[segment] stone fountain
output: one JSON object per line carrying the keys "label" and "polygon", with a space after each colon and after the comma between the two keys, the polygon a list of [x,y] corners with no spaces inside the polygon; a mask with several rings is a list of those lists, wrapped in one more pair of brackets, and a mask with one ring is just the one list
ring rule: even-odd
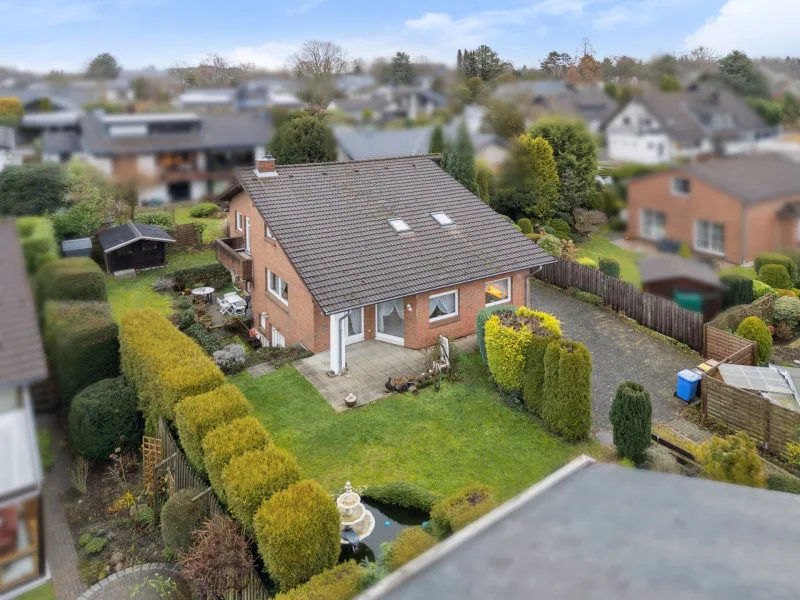
{"label": "stone fountain", "polygon": [[373,515],[361,502],[360,496],[354,492],[349,481],[345,484],[345,491],[337,498],[336,502],[341,518],[340,528],[341,532],[341,544],[350,545],[355,553],[358,549],[359,542],[371,534],[375,526],[375,520]]}

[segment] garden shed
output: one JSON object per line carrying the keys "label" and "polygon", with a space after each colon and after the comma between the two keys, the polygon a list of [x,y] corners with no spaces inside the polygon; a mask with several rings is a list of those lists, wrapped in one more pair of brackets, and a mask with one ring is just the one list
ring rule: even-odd
{"label": "garden shed", "polygon": [[[649,293],[676,301],[682,307],[702,312],[706,321],[714,318],[721,310],[726,287],[710,265],[671,254],[663,254],[642,259],[638,264],[641,275],[642,289]],[[697,303],[697,308],[684,303],[693,300]]]}
{"label": "garden shed", "polygon": [[104,260],[107,271],[112,274],[118,271],[133,269],[140,270],[161,267],[166,265],[166,252],[167,244],[176,242],[165,230],[155,225],[127,222],[127,223],[99,232],[98,239],[103,252]]}
{"label": "garden shed", "polygon": [[92,251],[92,243],[91,238],[87,237],[70,240],[64,240],[62,243],[62,253],[64,258],[77,257],[91,257]]}

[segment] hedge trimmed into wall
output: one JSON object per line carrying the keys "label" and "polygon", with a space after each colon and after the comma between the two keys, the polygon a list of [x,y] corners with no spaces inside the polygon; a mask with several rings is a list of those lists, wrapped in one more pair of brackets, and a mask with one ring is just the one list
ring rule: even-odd
{"label": "hedge trimmed into wall", "polygon": [[390,571],[395,571],[436,545],[438,539],[427,533],[422,527],[416,526],[402,530],[391,546],[386,557],[386,563]]}
{"label": "hedge trimmed into wall", "polygon": [[520,390],[522,385],[522,376],[528,348],[535,336],[534,329],[540,332],[548,331],[560,335],[560,326],[558,320],[550,314],[531,310],[525,307],[519,307],[512,318],[503,320],[496,314],[490,317],[485,326],[487,360],[491,374],[497,384],[507,391]]}
{"label": "hedge trimmed into wall", "polygon": [[50,261],[40,267],[36,277],[36,289],[37,305],[41,309],[46,301],[50,300],[63,301],[77,300],[82,301],[107,301],[107,294],[104,274],[98,265],[88,257],[76,257]]}
{"label": "hedge trimmed into wall", "polygon": [[340,553],[340,516],[335,504],[319,484],[311,480],[304,480],[278,492],[261,505],[254,518],[254,527],[259,550],[271,578],[280,585],[281,590],[285,591],[305,582],[335,565]]}
{"label": "hedge trimmed into wall", "polygon": [[37,217],[30,216],[17,218],[17,229],[28,274],[33,276],[43,264],[58,259],[58,248],[55,238],[52,222],[47,217]]}
{"label": "hedge trimmed into wall", "polygon": [[155,225],[160,227],[170,233],[174,232],[175,224],[172,215],[166,211],[152,211],[150,212],[137,212],[133,220],[137,223]]}
{"label": "hedge trimmed into wall", "polygon": [[727,308],[738,305],[749,304],[754,300],[753,280],[740,275],[730,274],[728,275],[722,275],[720,279],[727,287],[724,294],[723,301],[723,308]]}
{"label": "hedge trimmed into wall", "polygon": [[489,512],[497,506],[493,490],[488,486],[480,484],[473,484],[449,496],[432,508],[430,521],[434,534],[440,538],[457,531]]}
{"label": "hedge trimmed into wall", "polygon": [[534,335],[530,343],[526,355],[522,384],[523,400],[527,408],[533,413],[540,416],[543,402],[545,369],[544,362],[545,353],[549,344],[561,338],[560,326],[558,332],[554,332],[547,336],[542,337]]}
{"label": "hedge trimmed into wall", "polygon": [[300,469],[294,455],[282,449],[271,445],[258,450],[249,451],[231,459],[222,471],[222,480],[226,498],[232,515],[250,531],[252,528],[254,515],[261,505],[275,494],[300,480]]}
{"label": "hedge trimmed into wall", "polygon": [[74,398],[70,407],[68,421],[69,444],[73,452],[91,461],[108,459],[117,447],[134,451],[141,443],[142,422],[136,407],[136,394],[121,377],[99,381],[84,389]]}
{"label": "hedge trimmed into wall", "polygon": [[182,398],[199,395],[220,386],[225,381],[222,372],[194,341],[179,331],[162,315],[152,309],[130,310],[122,316],[119,335],[122,371],[136,390],[140,400],[140,409],[146,416],[146,431],[154,432],[160,415],[171,422],[174,418],[174,407]]}
{"label": "hedge trimmed into wall", "polygon": [[225,384],[201,395],[186,397],[175,406],[175,421],[183,450],[190,463],[201,476],[206,475],[201,444],[206,434],[217,427],[224,425],[235,419],[249,416],[252,411],[251,405],[238,388],[229,384]]}
{"label": "hedge trimmed into wall", "polygon": [[504,312],[515,312],[517,308],[510,304],[503,304],[484,308],[479,311],[476,320],[476,339],[482,360],[486,363],[487,361],[485,341],[485,324],[492,315]]}
{"label": "hedge trimmed into wall", "polygon": [[436,503],[442,500],[442,496],[414,484],[403,482],[395,482],[386,484],[370,485],[361,492],[361,498],[369,499],[386,504],[421,510],[428,513]]}
{"label": "hedge trimmed into wall", "polygon": [[120,360],[117,323],[113,320],[111,306],[106,302],[62,302],[48,301],[44,306],[43,321],[44,338],[45,347],[59,385],[61,397],[64,403],[69,403],[78,392],[93,383],[118,376]]}
{"label": "hedge trimmed into wall", "polygon": [[591,379],[592,365],[590,352],[580,343],[559,340],[551,343],[547,348],[544,360],[545,378],[544,385],[543,404],[541,408],[542,418],[548,428],[568,441],[578,441],[586,437],[591,429]]}
{"label": "hedge trimmed into wall", "polygon": [[182,288],[193,288],[203,285],[210,286],[218,289],[223,287],[231,282],[231,275],[227,268],[220,263],[215,262],[207,265],[202,265],[179,270],[176,271],[170,275]]}
{"label": "hedge trimmed into wall", "polygon": [[271,436],[257,418],[250,416],[239,418],[209,431],[203,439],[202,444],[204,467],[213,490],[222,501],[227,502],[222,481],[222,471],[231,459],[252,450],[259,450],[272,444]]}
{"label": "hedge trimmed into wall", "polygon": [[362,588],[362,582],[364,575],[364,569],[353,560],[349,560],[312,577],[309,581],[298,587],[285,593],[281,593],[275,596],[275,600],[350,600],[356,597]]}

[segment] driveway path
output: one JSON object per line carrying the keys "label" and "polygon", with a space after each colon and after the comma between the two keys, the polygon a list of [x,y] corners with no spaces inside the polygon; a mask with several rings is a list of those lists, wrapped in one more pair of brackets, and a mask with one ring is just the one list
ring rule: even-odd
{"label": "driveway path", "polygon": [[562,333],[568,339],[582,343],[589,349],[593,360],[592,398],[593,426],[598,429],[611,429],[608,414],[617,385],[626,380],[636,381],[649,390],[653,408],[653,421],[668,421],[676,417],[685,404],[673,396],[676,383],[676,373],[683,369],[695,367],[702,361],[698,356],[687,353],[667,342],[655,338],[623,321],[617,315],[574,298],[567,293],[539,283],[533,283],[531,291],[532,308],[553,314],[561,321]]}

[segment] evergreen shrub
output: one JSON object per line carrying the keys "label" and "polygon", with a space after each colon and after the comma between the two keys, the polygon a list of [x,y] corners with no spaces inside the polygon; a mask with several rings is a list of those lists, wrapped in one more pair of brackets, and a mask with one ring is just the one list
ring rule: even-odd
{"label": "evergreen shrub", "polygon": [[785,323],[795,330],[800,324],[800,299],[788,296],[780,296],[775,302],[773,312],[773,320],[776,324]]}
{"label": "evergreen shrub", "polygon": [[403,530],[391,545],[385,560],[389,570],[394,571],[398,569],[436,545],[438,539],[427,533],[422,527],[414,526]]}
{"label": "evergreen shrub", "polygon": [[783,265],[771,264],[767,264],[758,269],[758,279],[764,283],[775,289],[792,289],[792,280],[788,271]]}
{"label": "evergreen shrub", "polygon": [[314,576],[305,583],[285,593],[281,593],[276,596],[275,600],[350,600],[356,597],[361,590],[365,570],[352,559],[328,569]]}
{"label": "evergreen shrub", "polygon": [[488,486],[480,484],[472,484],[446,498],[432,508],[430,522],[434,535],[440,538],[457,531],[494,509],[497,505],[493,490]]}
{"label": "evergreen shrub", "polygon": [[599,267],[600,271],[609,276],[614,278],[619,279],[620,275],[620,267],[619,262],[615,259],[607,257],[604,257],[599,259]]}
{"label": "evergreen shrub", "polygon": [[42,265],[58,258],[57,246],[51,220],[45,217],[28,216],[17,218],[17,228],[28,275],[34,275]]}
{"label": "evergreen shrub", "polygon": [[483,308],[478,313],[476,320],[476,339],[479,350],[484,363],[487,362],[485,340],[485,324],[492,315],[504,312],[516,312],[516,307],[511,304],[502,304]]}
{"label": "evergreen shrub", "polygon": [[192,207],[189,212],[190,217],[195,218],[211,218],[216,216],[219,211],[219,206],[213,202],[203,202]]}
{"label": "evergreen shrub", "polygon": [[696,458],[701,467],[701,474],[709,479],[751,487],[764,488],[766,484],[766,479],[762,460],[752,439],[744,432],[740,431],[734,435],[730,435],[723,438],[715,436],[702,444]]}
{"label": "evergreen shrub", "polygon": [[544,379],[541,412],[541,417],[550,430],[571,442],[578,441],[585,438],[591,430],[591,379],[592,365],[590,352],[580,343],[557,340],[549,344],[546,350],[544,360]]}
{"label": "evergreen shrub", "polygon": [[77,300],[84,301],[107,301],[107,294],[104,274],[98,265],[88,257],[76,257],[49,261],[41,266],[37,272],[36,279],[36,296],[40,310],[46,301],[50,300],[63,301]]}
{"label": "evergreen shrub", "polygon": [[362,498],[376,501],[385,504],[420,510],[429,513],[433,506],[442,499],[440,495],[411,483],[401,482],[392,483],[372,485],[364,489],[361,493]]}
{"label": "evergreen shrub", "polygon": [[527,218],[522,218],[517,221],[517,225],[519,226],[522,233],[526,234],[530,234],[534,232],[532,222]]}
{"label": "evergreen shrub", "polygon": [[201,528],[207,515],[207,499],[202,497],[192,502],[192,499],[204,490],[191,487],[177,491],[169,497],[162,508],[160,515],[160,525],[163,542],[167,547],[177,551],[185,551],[191,546],[193,539],[192,532]]}
{"label": "evergreen shrub", "polygon": [[230,273],[226,267],[220,263],[215,262],[210,264],[186,268],[175,271],[171,275],[182,289],[193,288],[203,285],[221,289],[231,282],[231,277]]}
{"label": "evergreen shrub", "polygon": [[757,317],[753,316],[746,318],[740,323],[735,332],[735,335],[755,342],[757,346],[757,355],[759,363],[765,363],[771,356],[773,343],[771,334],[765,323]]}
{"label": "evergreen shrub", "polygon": [[651,431],[652,407],[648,391],[641,385],[632,381],[624,381],[617,389],[611,405],[609,416],[613,429],[613,441],[621,458],[627,458],[640,465],[644,460],[646,451],[650,447]]}
{"label": "evergreen shrub", "polygon": [[738,305],[751,304],[754,298],[753,287],[753,280],[739,275],[723,275],[719,278],[727,287],[724,294],[723,301],[723,307],[727,308]]}

